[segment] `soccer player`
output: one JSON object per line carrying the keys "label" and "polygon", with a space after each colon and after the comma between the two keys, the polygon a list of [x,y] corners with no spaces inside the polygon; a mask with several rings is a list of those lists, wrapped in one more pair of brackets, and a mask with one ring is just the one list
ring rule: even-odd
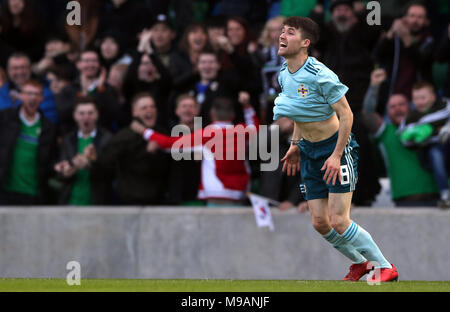
{"label": "soccer player", "polygon": [[247,161],[239,156],[243,150],[239,137],[243,138],[247,141],[256,134],[259,125],[259,121],[250,101],[250,95],[246,92],[240,92],[238,101],[242,106],[244,112],[245,122],[234,126],[235,115],[234,104],[230,98],[218,97],[213,101],[210,113],[212,124],[205,128],[199,129],[191,133],[176,137],[170,137],[162,134],[150,128],[146,128],[138,122],[133,122],[131,126],[132,130],[142,135],[147,141],[156,143],[161,148],[167,150],[176,149],[186,151],[193,151],[200,146],[202,151],[201,176],[198,194],[198,199],[205,200],[209,207],[232,206],[241,206],[246,198],[250,184],[250,173]]}
{"label": "soccer player", "polygon": [[290,148],[283,159],[283,171],[292,176],[299,170],[304,183],[299,186],[308,204],[312,217],[313,227],[340,252],[352,261],[349,272],[343,280],[356,281],[373,269],[379,269],[379,273],[368,277],[371,282],[386,282],[398,279],[398,273],[395,267],[387,261],[369,233],[350,219],[350,209],[352,196],[357,180],[358,145],[351,131],[353,120],[353,115],[345,96],[348,89],[331,70],[308,54],[309,47],[318,41],[319,33],[318,25],[309,18],[299,17],[290,17],[284,23],[280,37],[278,54],[286,59],[280,70],[279,81],[282,91],[276,99],[274,109],[274,120],[283,117],[287,117],[295,121],[295,125]]}

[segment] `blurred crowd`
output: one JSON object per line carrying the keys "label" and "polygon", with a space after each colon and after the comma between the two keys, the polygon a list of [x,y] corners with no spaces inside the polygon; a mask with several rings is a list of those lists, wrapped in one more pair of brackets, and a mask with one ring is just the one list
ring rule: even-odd
{"label": "blurred crowd", "polygon": [[177,124],[194,131],[194,117],[202,117],[202,126],[212,125],[223,128],[230,124],[268,125],[269,133],[279,126],[279,140],[268,144],[279,144],[279,160],[288,149],[294,123],[284,118],[273,122],[273,101],[280,91],[277,76],[284,59],[277,55],[278,41],[284,18],[291,16],[307,16],[317,22],[321,29],[320,40],[309,53],[330,68],[349,89],[346,96],[354,113],[353,131],[360,146],[359,181],[353,200],[355,206],[371,206],[381,189],[379,177],[390,177],[392,199],[398,207],[429,206],[450,207],[449,177],[450,167],[450,69],[450,1],[431,0],[422,2],[379,0],[381,11],[381,25],[368,25],[366,1],[336,0],[211,0],[80,0],[81,25],[72,25],[68,18],[67,0],[1,0],[0,9],[0,205],[207,205],[212,207],[246,204],[248,190],[279,202],[282,210],[293,208],[304,211],[308,208],[299,191],[300,177],[285,176],[280,169],[262,172],[260,164],[266,160],[238,161],[174,160],[169,150],[155,143],[149,143],[133,123],[167,136]]}

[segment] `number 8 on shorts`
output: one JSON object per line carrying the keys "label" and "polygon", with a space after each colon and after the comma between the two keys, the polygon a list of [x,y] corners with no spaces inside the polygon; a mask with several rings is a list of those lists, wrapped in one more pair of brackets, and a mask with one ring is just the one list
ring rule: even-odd
{"label": "number 8 on shorts", "polygon": [[348,165],[341,165],[340,167],[341,181],[341,185],[346,185],[350,183],[350,179]]}

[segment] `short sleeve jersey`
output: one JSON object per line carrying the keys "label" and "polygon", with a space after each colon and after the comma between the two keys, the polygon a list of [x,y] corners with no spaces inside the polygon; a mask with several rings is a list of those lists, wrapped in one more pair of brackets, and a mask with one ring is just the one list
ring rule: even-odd
{"label": "short sleeve jersey", "polygon": [[313,57],[308,57],[304,65],[294,73],[290,73],[286,61],[281,67],[278,79],[282,91],[275,100],[274,113],[274,121],[282,117],[287,117],[298,122],[311,122],[327,120],[335,113],[331,105],[339,101],[348,91],[348,87],[341,83],[335,73]]}

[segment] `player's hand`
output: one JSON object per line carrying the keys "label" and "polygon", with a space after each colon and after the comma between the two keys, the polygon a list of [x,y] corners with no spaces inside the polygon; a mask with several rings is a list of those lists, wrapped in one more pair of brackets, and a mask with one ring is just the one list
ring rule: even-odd
{"label": "player's hand", "polygon": [[386,80],[387,76],[387,74],[385,70],[381,68],[380,68],[372,71],[371,76],[371,83],[370,81],[371,86],[379,86],[382,82]]}
{"label": "player's hand", "polygon": [[282,172],[287,172],[288,177],[289,176],[293,175],[292,176],[296,175],[297,172],[300,171],[300,151],[299,147],[295,145],[291,145],[285,156],[281,160],[281,162],[284,162],[282,170]]}
{"label": "player's hand", "polygon": [[335,185],[336,180],[341,181],[340,164],[341,159],[333,153],[325,162],[322,168],[321,167],[321,171],[325,171],[323,179],[328,185],[331,181],[333,186],[334,185]]}

